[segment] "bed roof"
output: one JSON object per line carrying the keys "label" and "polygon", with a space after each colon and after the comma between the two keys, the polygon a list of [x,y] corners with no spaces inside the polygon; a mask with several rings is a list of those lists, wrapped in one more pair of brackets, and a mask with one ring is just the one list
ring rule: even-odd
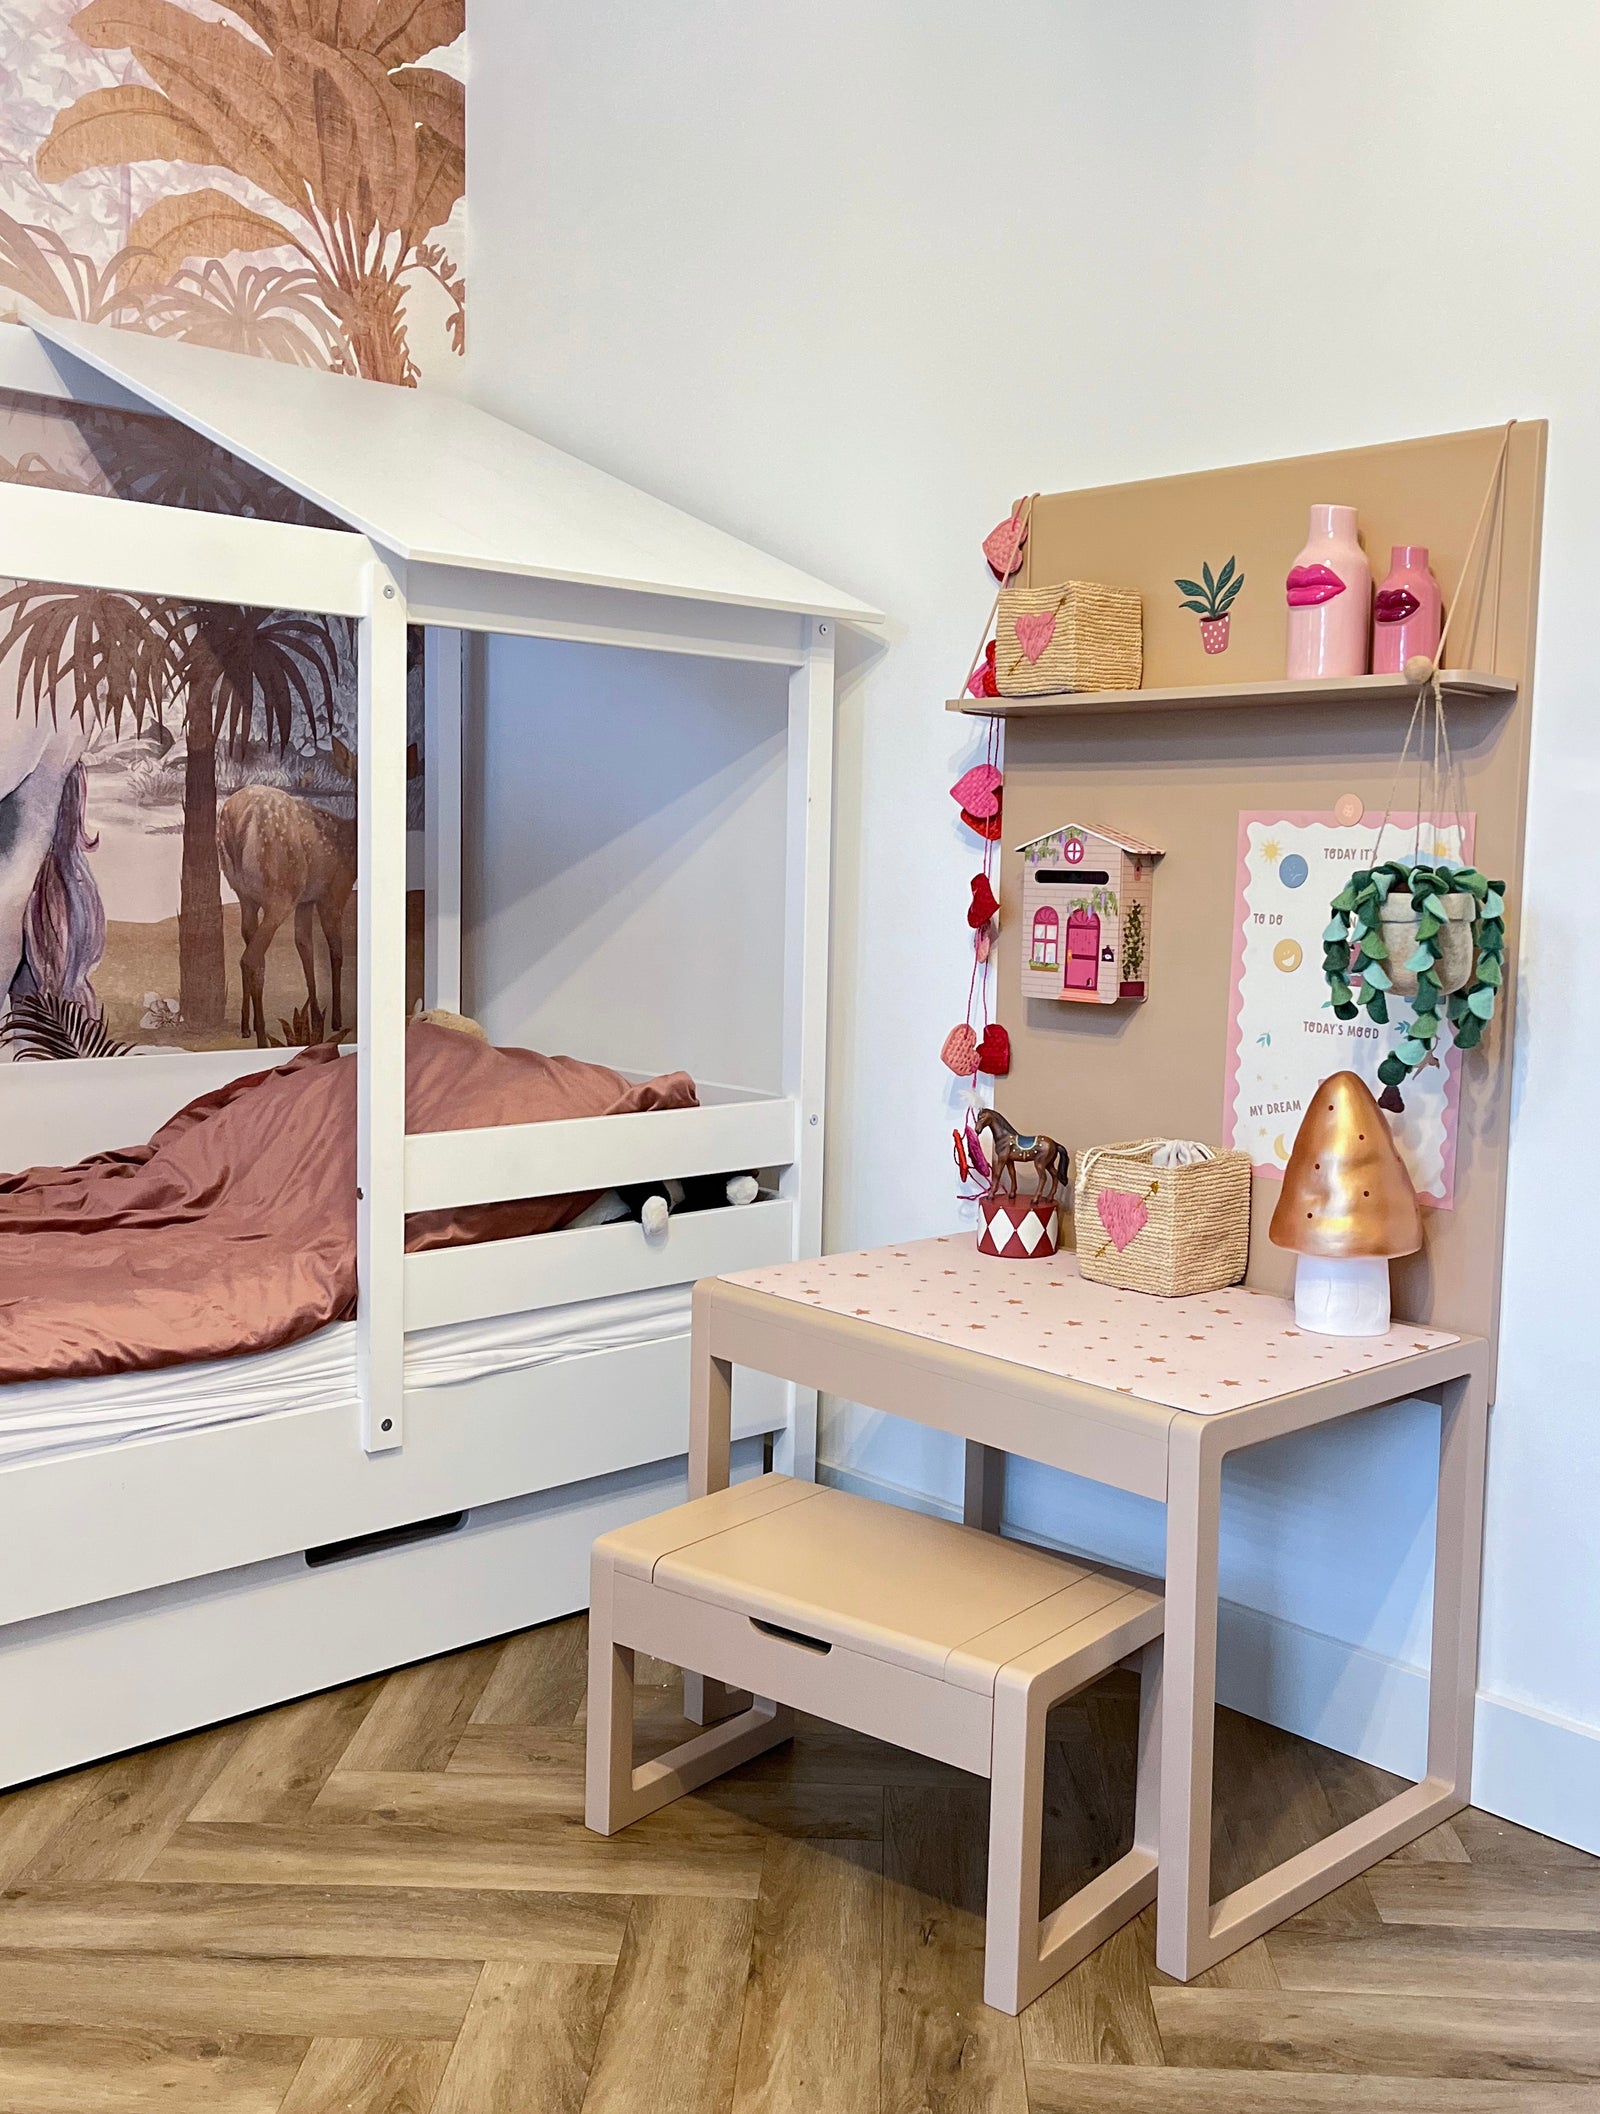
{"label": "bed roof", "polygon": [[42,316],[31,325],[41,338],[264,471],[404,560],[866,622],[879,616],[870,606],[440,390],[400,388],[107,327]]}

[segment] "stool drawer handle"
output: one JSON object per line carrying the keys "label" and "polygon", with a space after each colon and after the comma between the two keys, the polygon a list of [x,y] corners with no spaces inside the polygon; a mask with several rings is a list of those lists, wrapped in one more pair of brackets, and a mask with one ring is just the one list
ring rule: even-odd
{"label": "stool drawer handle", "polygon": [[829,1653],[833,1648],[831,1642],[751,1616],[751,1625],[764,1634],[822,1655]]}

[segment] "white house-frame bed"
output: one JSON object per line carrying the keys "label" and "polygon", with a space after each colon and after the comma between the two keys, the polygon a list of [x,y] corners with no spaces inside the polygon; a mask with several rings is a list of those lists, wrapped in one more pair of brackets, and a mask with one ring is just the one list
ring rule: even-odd
{"label": "white house-frame bed", "polygon": [[[446,396],[394,389],[118,332],[51,321],[0,328],[0,387],[170,414],[316,503],[348,529],[303,528],[16,486],[0,486],[0,576],[347,616],[358,620],[358,1321],[350,1397],[0,1465],[0,1784],[7,1784],[572,1610],[587,1599],[587,1551],[595,1534],[677,1499],[687,1438],[687,1325],[443,1385],[407,1385],[406,1334],[644,1293],[817,1250],[820,1242],[835,625],[875,620],[865,605]],[[699,1084],[700,1108],[406,1137],[404,1107],[406,828],[406,624],[429,629],[427,993],[431,1004],[460,1005],[462,638],[483,631],[704,657],[788,672],[781,1092]],[[765,1171],[760,1202],[675,1216],[659,1243],[629,1222],[406,1255],[403,1220],[411,1212],[745,1168]],[[28,1096],[118,1095],[127,1143],[213,1083],[278,1056],[229,1053],[208,1070],[154,1058],[0,1068],[0,1165],[28,1162]],[[814,1445],[815,1400],[767,1394],[743,1405],[742,1432],[806,1474]],[[52,1385],[117,1391],[117,1378]]]}

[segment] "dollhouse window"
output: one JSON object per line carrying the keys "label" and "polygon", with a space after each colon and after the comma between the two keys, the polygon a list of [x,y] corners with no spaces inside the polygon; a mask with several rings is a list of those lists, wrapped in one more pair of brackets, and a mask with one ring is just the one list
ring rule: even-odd
{"label": "dollhouse window", "polygon": [[1053,907],[1045,906],[1037,911],[1033,922],[1031,960],[1035,966],[1057,966],[1059,962],[1059,915]]}

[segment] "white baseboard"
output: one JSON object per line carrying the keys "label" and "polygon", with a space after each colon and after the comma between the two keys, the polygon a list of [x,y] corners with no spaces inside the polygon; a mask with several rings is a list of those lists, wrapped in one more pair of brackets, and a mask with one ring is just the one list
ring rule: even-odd
{"label": "white baseboard", "polygon": [[[1425,1671],[1238,1603],[1223,1601],[1219,1625],[1219,1700],[1233,1708],[1408,1778],[1420,1778],[1425,1745],[1427,1686]],[[1473,1802],[1483,1810],[1600,1855],[1600,1729],[1552,1716],[1531,1705],[1480,1691],[1476,1705]],[[960,1517],[956,1506],[851,1469],[819,1462],[818,1479],[838,1488],[945,1517]],[[1071,1554],[1085,1554],[1034,1532],[1028,1538]]]}

